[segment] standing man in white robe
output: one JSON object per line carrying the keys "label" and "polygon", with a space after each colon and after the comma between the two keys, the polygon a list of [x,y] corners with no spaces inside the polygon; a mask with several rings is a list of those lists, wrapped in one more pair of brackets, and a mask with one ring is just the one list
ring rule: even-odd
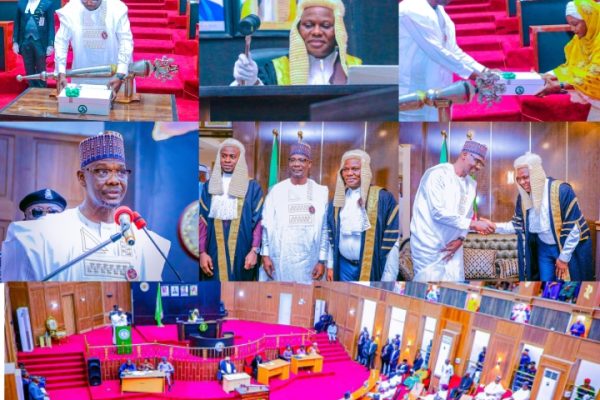
{"label": "standing man in white robe", "polygon": [[[14,222],[9,225],[6,238],[3,244],[2,277],[3,281],[40,281],[46,276],[121,231],[120,226],[114,222],[115,209],[121,205],[126,194],[130,172],[126,167],[123,137],[118,132],[107,131],[96,136],[87,138],[80,143],[80,168],[77,172],[77,179],[84,191],[84,201],[78,206],[57,214],[50,214],[37,220]],[[132,226],[135,243],[132,247],[122,238],[110,244],[52,278],[57,281],[161,281],[164,260],[146,235]],[[168,255],[171,242],[148,230],[164,254]]]}
{"label": "standing man in white robe", "polygon": [[73,51],[72,69],[117,64],[117,74],[109,79],[105,78],[72,78],[72,83],[105,84],[116,94],[119,90],[123,81],[128,73],[128,66],[132,62],[133,42],[127,7],[121,0],[71,0],[64,7],[56,11],[60,21],[60,27],[56,34],[55,41],[55,72],[59,74],[57,85],[59,92],[68,84],[65,75],[69,44]]}
{"label": "standing man in white robe", "polygon": [[111,323],[113,330],[113,344],[116,344],[116,333],[117,327],[128,326],[127,315],[124,313],[122,308],[119,308],[117,312],[118,313],[113,313],[110,318],[111,319]]}
{"label": "standing man in white robe", "polygon": [[[441,89],[453,83],[453,73],[464,79],[474,79],[486,69],[457,46],[455,26],[443,7],[449,4],[453,0],[405,0],[399,3],[399,96],[420,90]],[[438,121],[438,113],[436,107],[426,106],[419,110],[399,112],[400,121]]]}
{"label": "standing man in white robe", "polygon": [[328,188],[318,184],[308,177],[312,163],[311,150],[309,145],[300,142],[292,145],[289,157],[289,178],[273,186],[269,192],[264,203],[262,219],[263,226],[262,237],[262,267],[260,274],[260,281],[273,280],[309,283],[313,280],[320,280],[325,276],[328,251],[328,241],[326,217],[328,198]]}
{"label": "standing man in white robe", "polygon": [[454,369],[450,359],[445,359],[445,363],[442,367],[442,369],[439,383],[440,387],[443,385],[449,385],[450,380],[454,374]]}
{"label": "standing man in white robe", "polygon": [[476,182],[470,175],[480,170],[484,165],[487,149],[485,145],[470,140],[465,142],[459,158],[453,164],[443,163],[430,168],[424,173],[414,200],[410,239],[415,281],[427,282],[442,281],[464,281],[463,242],[470,229],[483,233],[493,233],[494,225],[486,219],[472,221],[473,205],[476,194]]}

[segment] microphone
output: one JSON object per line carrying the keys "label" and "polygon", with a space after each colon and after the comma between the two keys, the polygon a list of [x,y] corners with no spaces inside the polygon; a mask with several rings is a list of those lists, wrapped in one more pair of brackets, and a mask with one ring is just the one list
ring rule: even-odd
{"label": "microphone", "polygon": [[131,209],[125,206],[122,206],[116,209],[115,216],[115,221],[120,227],[120,229],[123,234],[123,238],[128,245],[133,246],[135,243],[135,239],[133,231],[131,227],[133,213]]}

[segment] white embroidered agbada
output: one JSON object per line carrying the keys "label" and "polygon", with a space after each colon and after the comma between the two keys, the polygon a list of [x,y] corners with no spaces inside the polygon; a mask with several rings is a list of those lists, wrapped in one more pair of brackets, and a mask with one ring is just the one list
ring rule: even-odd
{"label": "white embroidered agbada", "polygon": [[[457,46],[455,26],[441,5],[434,8],[425,0],[405,0],[399,3],[399,95],[412,93],[417,90],[440,89],[450,85],[453,81],[453,73],[466,80],[474,71],[481,72],[486,68]],[[399,121],[438,121],[438,113],[436,107],[426,106],[420,110],[399,112]]]}
{"label": "white embroidered agbada", "polygon": [[[50,214],[38,220],[14,222],[10,224],[2,249],[2,281],[39,281],[49,274],[86,251],[106,240],[119,231],[118,225],[114,223],[96,223],[89,220],[76,207],[59,214]],[[101,250],[54,277],[52,281],[161,281],[164,260],[145,234],[133,227],[136,242],[134,246],[127,245],[122,239],[105,247]],[[154,240],[166,256],[169,251],[171,242],[150,231]]]}
{"label": "white embroidered agbada", "polygon": [[[57,73],[64,73],[66,69],[67,54],[70,43],[73,50],[72,69],[117,64],[117,73],[127,74],[129,65],[132,61],[133,47],[133,40],[129,22],[127,6],[121,0],[103,0],[99,8],[93,11],[87,10],[79,0],[68,1],[64,7],[56,11],[60,21],[60,27],[55,36],[55,69]],[[72,78],[72,83],[106,84],[110,78]]]}
{"label": "white embroidered agbada", "polygon": [[463,246],[460,247],[448,262],[442,260],[448,254],[442,251],[450,241],[467,236],[473,213],[472,205],[475,198],[477,182],[469,176],[459,177],[450,163],[443,163],[430,168],[425,173],[422,178],[414,200],[412,218],[410,228],[411,233],[410,242],[414,271],[414,280],[423,282],[446,281],[463,281],[464,275]]}
{"label": "white embroidered agbada", "polygon": [[476,400],[500,400],[502,396],[506,391],[503,387],[501,383],[492,382],[484,387],[484,392],[480,393],[476,396]]}
{"label": "white embroidered agbada", "polygon": [[[263,233],[261,255],[270,257],[275,268],[273,279],[277,281],[284,281],[308,283],[312,282],[312,270],[319,260],[327,260],[328,250],[326,215],[328,200],[328,188],[310,179],[303,185],[293,185],[289,178],[272,187],[267,196],[264,203],[262,218]],[[261,267],[259,280],[265,281],[270,279]]]}

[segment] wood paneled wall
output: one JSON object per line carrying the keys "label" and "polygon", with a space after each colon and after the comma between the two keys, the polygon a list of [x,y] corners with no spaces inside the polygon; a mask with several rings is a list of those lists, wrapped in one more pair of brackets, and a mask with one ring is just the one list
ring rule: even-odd
{"label": "wood paneled wall", "polygon": [[[297,131],[303,131],[303,141],[311,146],[313,159],[310,176],[317,182],[330,187],[330,197],[333,197],[337,173],[343,153],[352,149],[361,149],[370,154],[373,177],[372,184],[382,186],[391,192],[398,199],[398,147],[397,137],[398,123],[353,122],[237,122],[233,125],[233,137],[241,141],[246,146],[246,157],[250,176],[254,177],[266,192],[269,176],[269,170],[274,128],[279,131],[280,148],[279,157],[279,180],[285,180],[287,176],[290,145],[298,141]],[[209,159],[214,160],[215,155],[211,155]]]}
{"label": "wood paneled wall", "polygon": [[[107,315],[113,304],[119,304],[126,311],[131,309],[130,286],[128,282],[118,283],[86,282],[64,283],[15,282],[11,282],[6,285],[10,300],[12,318],[18,307],[28,307],[34,339],[46,332],[46,319],[51,316],[55,318],[60,329],[65,329],[69,320],[74,322],[74,333],[82,333],[108,323]],[[65,315],[69,311],[64,309],[63,298],[73,297],[73,315]]]}
{"label": "wood paneled wall", "polygon": [[278,323],[280,295],[284,293],[292,294],[292,303],[291,324],[308,328],[312,328],[314,311],[313,289],[311,285],[292,283],[264,282],[242,282],[230,283],[222,283],[222,298],[229,313],[229,317],[269,323]]}
{"label": "wood paneled wall", "polygon": [[77,181],[75,171],[79,170],[79,157],[78,144],[86,136],[72,135],[65,135],[21,130],[17,131],[2,127],[0,131],[0,241],[4,239],[8,225],[12,221],[23,220],[23,215],[18,206],[22,198],[29,193],[44,188],[51,188],[57,190],[67,201],[67,206],[72,207],[80,203],[83,198],[83,190]]}
{"label": "wood paneled wall", "polygon": [[[551,177],[569,182],[576,193],[582,210],[592,229],[595,221],[600,220],[600,175],[600,123],[569,123],[565,122],[547,123],[507,122],[461,122],[448,124],[438,123],[400,123],[400,143],[411,145],[410,178],[410,201],[411,209],[420,180],[425,170],[438,163],[442,143],[441,130],[445,130],[449,133],[448,142],[451,163],[459,155],[469,130],[474,131],[474,139],[488,146],[488,154],[485,167],[477,175],[479,203],[479,214],[495,221],[508,221],[513,215],[515,202],[518,194],[516,183],[508,183],[508,173],[513,170],[513,161],[529,150],[541,156],[546,174]],[[597,261],[597,274],[600,266]],[[409,193],[404,193],[406,199]]]}

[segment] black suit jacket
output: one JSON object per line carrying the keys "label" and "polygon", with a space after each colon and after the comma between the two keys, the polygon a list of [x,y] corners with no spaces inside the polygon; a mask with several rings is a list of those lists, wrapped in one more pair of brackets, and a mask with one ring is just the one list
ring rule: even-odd
{"label": "black suit jacket", "polygon": [[[52,0],[41,0],[33,15],[34,20],[38,29],[40,40],[43,47],[45,49],[49,46],[54,46],[55,29],[54,18],[54,10]],[[17,9],[14,21],[13,41],[21,45],[25,38],[25,32],[27,21],[27,16],[25,12],[28,1],[26,0],[19,0],[17,4]],[[44,22],[43,26],[39,26],[40,20],[44,16]]]}

